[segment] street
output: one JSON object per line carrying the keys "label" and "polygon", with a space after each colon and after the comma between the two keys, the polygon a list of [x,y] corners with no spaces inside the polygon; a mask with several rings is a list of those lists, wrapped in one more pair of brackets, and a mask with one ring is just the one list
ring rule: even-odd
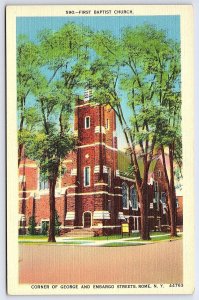
{"label": "street", "polygon": [[182,240],[170,242],[162,242],[140,246],[122,247],[85,247],[73,245],[69,246],[63,245],[19,245],[19,279],[20,283],[71,283],[79,284],[84,283],[181,283],[183,279],[183,267]]}

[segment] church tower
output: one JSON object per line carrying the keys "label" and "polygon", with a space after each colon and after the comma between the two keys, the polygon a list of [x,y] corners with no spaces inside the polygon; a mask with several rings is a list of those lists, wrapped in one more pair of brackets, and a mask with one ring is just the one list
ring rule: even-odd
{"label": "church tower", "polygon": [[87,91],[83,100],[78,99],[76,102],[74,124],[74,130],[78,138],[78,143],[76,153],[76,157],[73,161],[76,165],[76,171],[72,174],[76,175],[73,193],[67,193],[67,215],[70,222],[70,213],[69,208],[73,209],[74,215],[74,226],[86,228],[101,229],[118,223],[117,217],[120,206],[121,197],[116,190],[118,188],[116,184],[117,162],[117,148],[116,125],[116,118],[114,110],[108,106],[97,104],[93,104],[89,101],[91,96],[91,92]]}

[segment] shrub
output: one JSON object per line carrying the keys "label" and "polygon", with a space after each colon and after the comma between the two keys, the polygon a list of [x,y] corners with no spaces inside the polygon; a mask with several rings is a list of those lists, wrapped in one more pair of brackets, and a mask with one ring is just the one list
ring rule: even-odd
{"label": "shrub", "polygon": [[36,225],[35,218],[36,217],[32,216],[29,218],[28,233],[31,235],[35,235],[36,233],[36,227],[35,229]]}

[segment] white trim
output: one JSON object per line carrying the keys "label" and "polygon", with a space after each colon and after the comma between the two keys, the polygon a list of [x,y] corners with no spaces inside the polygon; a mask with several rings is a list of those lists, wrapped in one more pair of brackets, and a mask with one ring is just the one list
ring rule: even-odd
{"label": "white trim", "polygon": [[[74,107],[77,108],[87,106],[95,107],[101,105],[98,103],[93,104],[89,103],[83,103],[85,104],[77,105]],[[84,100],[83,99],[83,101],[84,101]]]}
{"label": "white trim", "polygon": [[77,170],[78,169],[75,168],[71,169],[71,176],[77,176]]}
{"label": "white trim", "polygon": [[118,170],[117,169],[115,173],[118,178],[120,175],[120,171]]}
{"label": "white trim", "polygon": [[123,212],[118,212],[118,220],[125,220],[125,217]]}
{"label": "white trim", "polygon": [[95,142],[97,143],[83,145],[81,146],[77,146],[77,148],[80,148],[93,147],[97,145],[102,145],[106,147],[106,148],[114,151],[118,151],[118,149],[116,148],[114,148],[105,144],[104,142],[100,143],[101,142]]}
{"label": "white trim", "polygon": [[100,183],[95,183],[94,186],[108,186],[108,184],[106,183],[102,183],[98,182]]}
{"label": "white trim", "polygon": [[100,166],[98,165],[97,164],[94,168],[94,173],[99,173],[100,171]]}
{"label": "white trim", "polygon": [[38,194],[38,190],[29,190],[21,191],[20,189],[19,193],[24,193],[24,192],[28,193],[32,193],[37,192]]}
{"label": "white trim", "polygon": [[71,159],[67,159],[62,161],[64,162],[62,163],[69,163],[74,161]]}
{"label": "white trim", "polygon": [[64,228],[69,229],[74,229],[76,227],[74,226],[66,226],[60,225],[60,229],[66,229]]}
{"label": "white trim", "polygon": [[101,143],[104,144],[106,148],[114,151],[118,151],[118,149],[116,148],[114,148],[105,144],[106,143]]}
{"label": "white trim", "polygon": [[[68,186],[64,189],[75,188],[77,187],[77,185],[70,185],[72,186]],[[62,189],[63,189],[63,188],[62,187]]]}
{"label": "white trim", "polygon": [[[90,166],[85,166],[84,169],[84,183],[84,187],[90,187],[90,182],[91,178],[90,174],[91,172],[90,168],[91,170]],[[89,183],[87,186],[85,183],[86,183],[85,180],[86,179],[85,172],[85,171],[87,167],[89,171],[88,176],[89,174]]]}
{"label": "white trim", "polygon": [[[91,224],[90,227],[88,227],[88,228],[91,228],[93,223],[92,221],[92,212],[91,211],[85,211],[85,212],[83,212],[83,214],[82,214],[82,224],[83,224],[83,228],[85,228],[84,226],[84,215],[85,213],[90,213],[91,216]],[[87,227],[86,228],[87,228]]]}
{"label": "white trim", "polygon": [[105,127],[103,126],[96,126],[95,129],[95,133],[99,133],[106,134]]}
{"label": "white trim", "polygon": [[109,173],[108,172],[107,166],[103,165],[103,173],[105,174]]}
{"label": "white trim", "polygon": [[134,179],[130,179],[130,178],[118,175],[117,176],[121,179],[126,180],[131,182],[135,182],[135,180]]}
{"label": "white trim", "polygon": [[42,189],[39,191],[39,195],[48,195],[49,193],[49,189]]}
{"label": "white trim", "polygon": [[[90,124],[91,126],[90,122],[90,118],[91,120],[90,116],[85,116],[84,123],[84,129],[90,129]],[[87,128],[86,120],[89,119],[89,125]]]}
{"label": "white trim", "polygon": [[118,136],[117,135],[116,130],[115,129],[113,132],[113,138]]}
{"label": "white trim", "polygon": [[75,108],[83,107],[86,106],[90,105],[90,103],[87,103],[83,104],[75,106]]}
{"label": "white trim", "polygon": [[30,196],[29,197],[19,198],[21,197],[18,198],[19,202],[21,200],[27,200],[31,197]]}
{"label": "white trim", "polygon": [[85,195],[89,195],[102,194],[106,194],[110,196],[117,196],[122,197],[122,195],[120,194],[112,194],[106,191],[100,191],[96,192],[91,192],[77,193],[72,193],[67,195],[67,196],[71,196],[80,195],[78,196]]}
{"label": "white trim", "polygon": [[75,212],[74,211],[70,211],[66,213],[65,220],[74,220],[75,218]]}
{"label": "white trim", "polygon": [[105,211],[105,210],[103,211],[94,211],[93,215],[93,219],[96,220],[110,220],[110,215],[109,211]]}
{"label": "white trim", "polygon": [[127,218],[131,218],[129,217],[136,218],[141,218],[141,216],[127,215],[124,216]]}
{"label": "white trim", "polygon": [[100,225],[102,226],[93,226],[90,228],[100,228],[98,229],[107,228],[121,228],[121,225],[104,225],[106,226]]}
{"label": "white trim", "polygon": [[26,181],[26,175],[22,174],[23,175],[19,175],[18,179],[19,183],[25,183]]}
{"label": "white trim", "polygon": [[122,187],[118,186],[113,187],[116,189],[117,188],[118,189],[122,189]]}

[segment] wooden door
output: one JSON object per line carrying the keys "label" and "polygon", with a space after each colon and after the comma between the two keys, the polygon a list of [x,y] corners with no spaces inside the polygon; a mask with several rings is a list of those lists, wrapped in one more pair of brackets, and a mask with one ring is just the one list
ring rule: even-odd
{"label": "wooden door", "polygon": [[91,213],[89,212],[85,212],[84,215],[84,227],[86,228],[90,228],[91,226]]}

